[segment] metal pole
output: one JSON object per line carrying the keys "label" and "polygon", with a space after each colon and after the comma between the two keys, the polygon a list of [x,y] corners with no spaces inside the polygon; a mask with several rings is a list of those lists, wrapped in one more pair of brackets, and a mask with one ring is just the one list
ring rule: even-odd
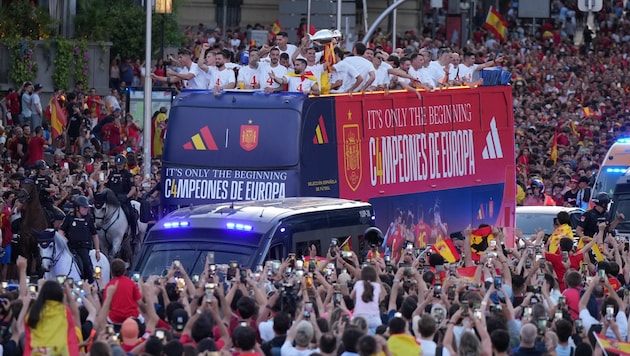
{"label": "metal pole", "polygon": [[364,28],[367,35],[368,29],[368,15],[367,4],[367,0],[362,0],[363,6],[363,12],[364,24]]}
{"label": "metal pole", "polygon": [[151,126],[152,92],[152,81],[150,75],[152,67],[151,66],[152,32],[152,1],[146,1],[146,29],[145,68],[144,97],[144,102],[143,147],[143,173],[146,178],[150,178],[151,168]]}
{"label": "metal pole", "polygon": [[394,51],[397,47],[397,11],[396,8],[393,12],[392,19],[392,48]]}
{"label": "metal pole", "polygon": [[377,18],[368,30],[365,35],[362,42],[366,45],[368,43],[369,39],[376,29],[381,22],[395,9],[399,6],[403,4],[406,0],[397,0],[382,12]]}
{"label": "metal pole", "polygon": [[432,17],[433,19],[432,34],[432,38],[435,40],[437,34],[438,26],[438,8],[434,7],[435,8],[432,8],[433,13]]}
{"label": "metal pole", "polygon": [[222,37],[227,41],[226,35],[227,25],[227,4],[228,0],[223,0],[223,12],[222,31]]}
{"label": "metal pole", "polygon": [[342,32],[341,24],[342,18],[342,0],[337,0],[337,29],[341,34]]}
{"label": "metal pole", "polygon": [[[306,29],[305,34],[309,34],[310,35],[311,14],[311,0],[307,0],[307,18]],[[298,39],[298,41],[300,40],[302,39]]]}

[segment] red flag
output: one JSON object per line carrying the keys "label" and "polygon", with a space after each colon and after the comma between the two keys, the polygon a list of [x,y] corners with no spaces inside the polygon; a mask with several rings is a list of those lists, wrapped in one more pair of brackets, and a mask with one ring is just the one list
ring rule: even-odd
{"label": "red flag", "polygon": [[51,114],[52,138],[54,139],[58,137],[63,134],[64,129],[67,123],[66,115],[61,106],[58,100],[54,97],[53,97],[50,104],[51,110]]}

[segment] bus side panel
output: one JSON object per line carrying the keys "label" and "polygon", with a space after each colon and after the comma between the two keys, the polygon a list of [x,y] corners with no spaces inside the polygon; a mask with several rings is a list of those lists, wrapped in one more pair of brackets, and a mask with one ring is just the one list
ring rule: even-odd
{"label": "bus side panel", "polygon": [[300,196],[316,196],[339,197],[339,174],[336,163],[337,155],[335,116],[336,115],[334,98],[313,98],[305,101],[302,113],[301,142],[300,170],[302,177],[300,184]]}
{"label": "bus side panel", "polygon": [[504,184],[499,184],[452,189],[373,199],[369,201],[374,207],[376,218],[376,225],[385,228],[383,231],[385,236],[384,246],[396,256],[404,246],[404,241],[413,241],[415,247],[424,247],[435,244],[437,240],[446,238],[453,232],[463,231],[468,225],[477,226],[482,223],[493,225],[497,224],[500,211],[500,203],[503,199]]}

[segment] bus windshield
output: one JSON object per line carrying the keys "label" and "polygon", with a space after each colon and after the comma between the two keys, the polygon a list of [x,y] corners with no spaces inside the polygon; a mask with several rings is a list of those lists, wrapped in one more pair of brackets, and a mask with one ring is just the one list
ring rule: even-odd
{"label": "bus windshield", "polygon": [[[240,167],[259,168],[276,168],[297,166],[299,156],[298,147],[299,113],[292,110],[272,110],[243,108],[217,108],[209,117],[207,108],[180,106],[174,108],[169,120],[169,127],[177,126],[177,140],[167,141],[163,160],[185,166],[199,166],[211,161],[213,167],[228,168]],[[234,118],[249,118],[244,122]],[[203,121],[203,125],[190,123]]]}
{"label": "bus windshield", "polygon": [[627,167],[623,168],[603,168],[598,176],[597,181],[595,185],[593,190],[592,197],[595,197],[597,193],[601,192],[605,192],[611,196],[613,195],[616,184],[619,178],[624,175]]}
{"label": "bus windshield", "polygon": [[[168,270],[174,259],[179,259],[183,267],[191,274],[197,274],[203,271],[208,251],[215,251],[215,264],[227,264],[231,261],[235,261],[242,265],[250,265],[251,260],[257,255],[262,239],[262,234],[242,231],[215,229],[173,229],[171,230],[154,230],[148,235],[146,245],[149,250],[144,261],[140,261],[139,270],[143,271],[143,276],[163,274],[164,270]],[[168,244],[156,244],[151,242],[169,240]],[[199,244],[199,236],[203,236],[203,242]]]}

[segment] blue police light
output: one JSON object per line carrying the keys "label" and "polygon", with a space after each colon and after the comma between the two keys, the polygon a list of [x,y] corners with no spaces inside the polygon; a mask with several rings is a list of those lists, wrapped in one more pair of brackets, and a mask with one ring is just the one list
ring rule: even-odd
{"label": "blue police light", "polygon": [[606,172],[609,173],[624,173],[627,169],[628,168],[618,167],[608,167],[610,168],[606,168]]}
{"label": "blue police light", "polygon": [[228,222],[226,225],[227,229],[233,230],[246,231],[251,231],[253,230],[253,226],[240,223],[238,223]]}
{"label": "blue police light", "polygon": [[177,228],[183,228],[191,226],[189,225],[191,224],[187,221],[169,221],[171,222],[167,222],[163,223],[163,227],[166,229]]}
{"label": "blue police light", "polygon": [[625,144],[629,144],[630,142],[630,138],[620,138],[615,142]]}

